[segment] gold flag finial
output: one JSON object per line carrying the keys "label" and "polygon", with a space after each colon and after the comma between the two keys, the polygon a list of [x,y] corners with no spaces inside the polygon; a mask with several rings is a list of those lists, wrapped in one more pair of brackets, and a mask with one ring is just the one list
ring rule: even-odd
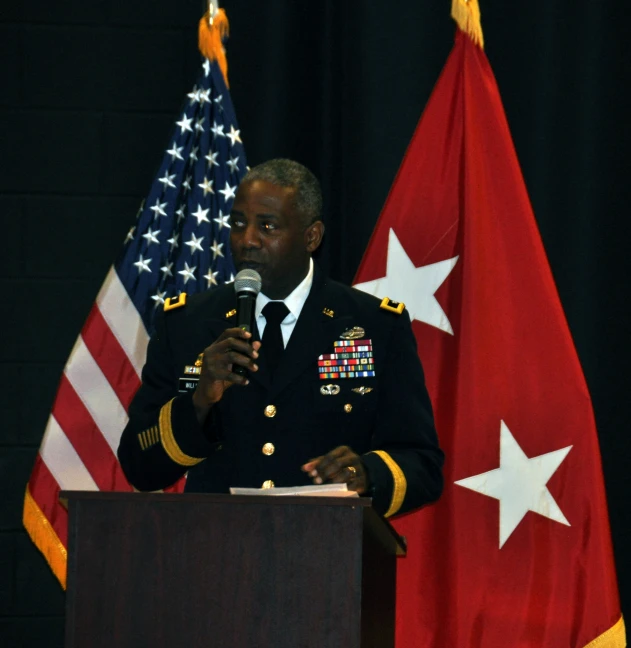
{"label": "gold flag finial", "polygon": [[482,49],[484,49],[484,41],[480,16],[480,9],[478,4],[478,0],[452,0],[452,5],[451,16],[456,22],[459,28],[464,32]]}

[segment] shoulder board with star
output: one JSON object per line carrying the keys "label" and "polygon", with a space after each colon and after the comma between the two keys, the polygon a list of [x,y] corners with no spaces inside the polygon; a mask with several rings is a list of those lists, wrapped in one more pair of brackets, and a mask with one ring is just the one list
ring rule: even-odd
{"label": "shoulder board with star", "polygon": [[186,292],[182,292],[178,297],[167,298],[164,303],[164,312],[176,309],[182,307],[186,304],[186,299],[187,295]]}
{"label": "shoulder board with star", "polygon": [[399,315],[402,314],[405,308],[405,304],[403,302],[399,302],[392,300],[385,296],[380,303],[380,308],[387,311],[395,313]]}

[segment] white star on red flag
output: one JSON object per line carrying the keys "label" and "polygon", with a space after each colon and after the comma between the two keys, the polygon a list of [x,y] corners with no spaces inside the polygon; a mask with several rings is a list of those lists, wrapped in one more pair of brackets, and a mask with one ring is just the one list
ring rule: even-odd
{"label": "white star on red flag", "polygon": [[353,287],[378,297],[389,297],[400,302],[404,302],[410,314],[410,319],[420,321],[453,335],[453,329],[447,316],[434,295],[457,263],[458,256],[437,263],[416,267],[407,254],[392,228],[389,232],[386,277],[357,284]]}
{"label": "white star on red flag", "polygon": [[500,467],[478,475],[456,481],[455,484],[499,500],[500,504],[499,531],[499,548],[503,546],[525,516],[527,512],[531,511],[565,525],[571,526],[547,487],[547,483],[571,450],[572,446],[567,447],[531,458],[527,457],[513,436],[505,422],[501,420],[500,433]]}

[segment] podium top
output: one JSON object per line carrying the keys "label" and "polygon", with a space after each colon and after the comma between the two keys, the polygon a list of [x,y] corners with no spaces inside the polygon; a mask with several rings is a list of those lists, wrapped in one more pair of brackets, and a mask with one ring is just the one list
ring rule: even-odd
{"label": "podium top", "polygon": [[137,504],[155,504],[176,503],[181,504],[233,506],[238,505],[271,506],[330,507],[344,507],[351,510],[363,509],[364,524],[380,542],[398,556],[406,555],[406,546],[405,539],[398,535],[390,523],[374,511],[371,499],[366,497],[282,496],[214,494],[208,493],[163,493],[131,492],[133,493],[96,491],[61,491],[58,498],[66,508],[74,502]]}
{"label": "podium top", "polygon": [[372,499],[365,497],[307,496],[309,495],[295,496],[241,495],[187,492],[183,493],[148,492],[126,492],[69,490],[71,491],[61,491],[59,495],[60,500],[97,500],[106,501],[110,500],[123,501],[181,501],[185,499],[190,502],[199,502],[224,504],[229,503],[237,503],[296,504],[300,504],[355,507],[371,507]]}

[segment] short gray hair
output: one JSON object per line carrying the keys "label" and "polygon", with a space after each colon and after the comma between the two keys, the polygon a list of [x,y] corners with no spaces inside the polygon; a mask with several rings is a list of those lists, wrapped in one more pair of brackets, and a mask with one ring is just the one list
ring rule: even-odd
{"label": "short gray hair", "polygon": [[294,206],[303,219],[305,227],[321,219],[322,203],[322,194],[319,181],[311,171],[299,163],[288,159],[279,158],[262,163],[252,168],[243,178],[242,183],[258,180],[268,182],[277,186],[294,188],[296,191],[294,199]]}

